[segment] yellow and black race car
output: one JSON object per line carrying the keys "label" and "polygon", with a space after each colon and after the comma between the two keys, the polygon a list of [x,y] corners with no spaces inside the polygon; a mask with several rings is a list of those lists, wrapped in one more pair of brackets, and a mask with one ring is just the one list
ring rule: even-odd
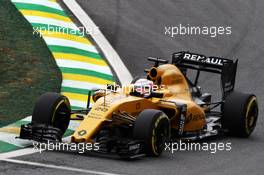
{"label": "yellow and black race car", "polygon": [[[88,106],[90,105],[90,96],[94,102],[91,108],[81,111],[75,111],[71,110],[69,101],[66,97],[56,93],[47,93],[41,96],[36,102],[32,117],[32,123],[21,126],[20,138],[25,139],[30,139],[41,142],[51,141],[60,142],[64,133],[69,125],[69,120],[82,120],[80,124],[71,137],[71,143],[99,143],[100,152],[109,153],[115,153],[123,157],[136,157],[142,155],[159,156],[164,149],[165,143],[175,140],[195,140],[226,133],[230,135],[241,137],[249,137],[253,131],[256,125],[258,114],[258,103],[255,95],[238,92],[234,90],[235,79],[237,66],[237,61],[216,57],[207,57],[203,55],[187,52],[178,52],[173,54],[172,61],[169,65],[167,60],[156,58],[149,58],[149,60],[154,62],[154,66],[147,70],[145,76],[132,81],[131,85],[125,88],[113,85],[109,85],[105,90],[99,90],[88,94]],[[199,76],[202,71],[221,74],[221,81],[222,95],[221,100],[215,102],[211,102],[211,94],[207,93],[202,93],[201,89],[198,85]],[[188,75],[190,70],[194,70],[194,81],[191,81]]]}

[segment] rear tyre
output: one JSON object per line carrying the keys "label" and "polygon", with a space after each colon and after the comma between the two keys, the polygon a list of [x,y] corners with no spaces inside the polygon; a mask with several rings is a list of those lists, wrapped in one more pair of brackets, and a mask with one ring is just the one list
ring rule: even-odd
{"label": "rear tyre", "polygon": [[61,130],[63,134],[64,134],[69,124],[71,112],[70,104],[68,98],[60,94],[56,93],[45,93],[38,98],[33,111],[32,118],[32,123],[45,124],[52,126]]}
{"label": "rear tyre", "polygon": [[166,114],[159,110],[149,109],[145,109],[147,110],[142,111],[136,119],[133,131],[133,135],[134,139],[138,140],[142,140],[144,143],[144,147],[146,155],[151,156],[159,156],[162,152],[163,151],[165,146],[165,142],[169,141],[170,133],[170,124],[169,119]]}
{"label": "rear tyre", "polygon": [[225,102],[223,106],[222,127],[228,130],[228,134],[233,136],[244,137],[249,137],[254,130],[257,122],[258,114],[258,105],[257,100],[255,95],[251,94],[246,94],[239,92],[232,92],[231,94],[227,96]]}

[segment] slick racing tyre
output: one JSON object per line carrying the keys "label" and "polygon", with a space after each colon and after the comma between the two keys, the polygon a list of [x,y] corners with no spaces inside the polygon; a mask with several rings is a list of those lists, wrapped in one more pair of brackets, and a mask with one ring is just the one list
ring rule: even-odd
{"label": "slick racing tyre", "polygon": [[169,141],[170,133],[170,124],[169,119],[166,114],[165,115],[162,111],[151,109],[146,109],[140,113],[136,119],[133,130],[133,136],[135,140],[142,140],[144,143],[144,147],[146,155],[151,156],[159,156],[162,152],[164,149],[166,140],[167,141]]}
{"label": "slick racing tyre", "polygon": [[226,97],[225,102],[223,106],[222,127],[228,130],[228,134],[233,136],[244,137],[249,137],[254,130],[255,127],[257,122],[258,114],[258,105],[257,100],[255,95],[251,94],[246,94],[239,92],[232,92],[231,94]]}
{"label": "slick racing tyre", "polygon": [[56,93],[45,93],[39,97],[35,105],[32,116],[32,123],[45,124],[52,126],[61,130],[62,133],[66,133],[65,132],[68,127],[70,119],[71,111],[69,100],[64,96],[60,94]]}

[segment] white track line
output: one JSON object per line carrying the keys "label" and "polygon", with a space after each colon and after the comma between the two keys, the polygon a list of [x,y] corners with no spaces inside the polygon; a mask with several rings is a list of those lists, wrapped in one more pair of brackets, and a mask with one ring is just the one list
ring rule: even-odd
{"label": "white track line", "polygon": [[31,122],[32,118],[32,116],[29,116],[23,119],[20,120],[22,121],[26,121]]}
{"label": "white track line", "polygon": [[5,153],[0,154],[0,160],[3,159],[7,159],[9,158],[21,156],[35,153],[39,152],[39,150],[35,149],[34,150],[32,146],[31,148],[26,148],[13,151]]}
{"label": "white track line", "polygon": [[23,140],[15,138],[19,135],[13,133],[1,132],[0,133],[0,140],[1,140],[8,143],[16,146],[19,147],[23,148],[24,147],[30,145],[30,142],[27,140]]}
{"label": "white track line", "polygon": [[96,171],[84,169],[76,168],[65,166],[59,166],[55,165],[47,164],[40,163],[27,161],[19,160],[12,159],[0,158],[0,161],[3,161],[18,164],[28,165],[42,167],[46,168],[57,169],[67,171],[77,172],[89,174],[104,175],[119,175],[117,174],[109,173],[100,171]]}
{"label": "white track line", "polygon": [[132,76],[127,68],[117,53],[110,44],[100,30],[98,30],[96,25],[88,15],[79,5],[75,0],[62,0],[65,4],[72,12],[82,24],[86,29],[93,29],[97,31],[95,32],[91,32],[92,37],[95,41],[104,54],[106,58],[111,65],[120,81],[122,85],[128,85],[132,80]]}

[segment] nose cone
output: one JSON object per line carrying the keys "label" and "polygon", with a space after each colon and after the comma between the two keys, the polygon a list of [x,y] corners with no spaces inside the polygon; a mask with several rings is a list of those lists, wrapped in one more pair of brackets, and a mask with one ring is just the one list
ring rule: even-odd
{"label": "nose cone", "polygon": [[89,113],[88,115],[81,123],[74,133],[71,138],[71,141],[76,143],[85,142],[93,142],[92,139],[92,138],[96,132],[100,129],[102,124],[105,120],[103,119],[97,118],[93,118],[89,117]]}

